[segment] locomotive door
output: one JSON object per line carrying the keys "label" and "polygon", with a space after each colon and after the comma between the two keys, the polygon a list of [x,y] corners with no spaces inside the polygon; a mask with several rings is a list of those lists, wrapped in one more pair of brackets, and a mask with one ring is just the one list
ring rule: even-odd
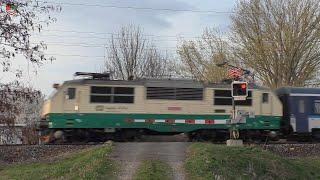
{"label": "locomotive door", "polygon": [[271,115],[272,111],[272,100],[270,94],[266,92],[264,92],[263,94],[262,92],[261,99],[261,104],[260,102],[261,108],[261,114],[264,115]]}
{"label": "locomotive door", "polygon": [[64,112],[71,113],[71,112],[75,112],[76,104],[76,88],[67,88],[67,90],[63,93],[65,94],[63,98],[63,106]]}

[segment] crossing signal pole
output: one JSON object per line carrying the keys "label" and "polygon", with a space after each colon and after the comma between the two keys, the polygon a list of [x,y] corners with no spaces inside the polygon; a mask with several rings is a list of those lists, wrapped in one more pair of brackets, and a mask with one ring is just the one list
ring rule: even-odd
{"label": "crossing signal pole", "polygon": [[243,116],[242,114],[237,112],[236,109],[236,101],[245,101],[248,95],[248,83],[245,81],[240,81],[242,76],[247,75],[252,75],[250,71],[240,68],[236,67],[225,62],[221,64],[216,65],[218,66],[222,66],[226,65],[229,67],[228,74],[232,79],[231,87],[232,103],[232,113],[230,121],[230,128],[229,130],[230,134],[230,138],[227,142],[227,145],[242,145],[242,140],[239,140],[240,133],[239,132],[238,125],[241,123],[245,123],[245,118],[243,121]]}

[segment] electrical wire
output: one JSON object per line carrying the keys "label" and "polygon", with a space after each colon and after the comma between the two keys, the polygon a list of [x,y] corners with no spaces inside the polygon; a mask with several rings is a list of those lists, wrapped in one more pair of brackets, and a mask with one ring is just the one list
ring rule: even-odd
{"label": "electrical wire", "polygon": [[218,14],[232,14],[236,12],[232,11],[224,11],[208,10],[190,9],[183,9],[165,8],[159,8],[147,7],[129,6],[111,5],[110,3],[109,5],[105,4],[96,4],[80,3],[76,3],[60,2],[44,1],[40,1],[38,2],[56,4],[62,6],[64,5],[69,6],[80,6],[91,7],[108,8],[127,9],[137,10],[152,11],[157,11],[176,12],[183,12],[202,13],[208,13],[213,14],[211,13]]}

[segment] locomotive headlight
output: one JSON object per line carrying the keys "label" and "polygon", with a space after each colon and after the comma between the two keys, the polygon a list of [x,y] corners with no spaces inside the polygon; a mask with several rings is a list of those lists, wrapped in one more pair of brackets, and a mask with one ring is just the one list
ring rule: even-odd
{"label": "locomotive headlight", "polygon": [[49,128],[52,128],[53,127],[53,123],[51,122],[49,122],[48,125]]}

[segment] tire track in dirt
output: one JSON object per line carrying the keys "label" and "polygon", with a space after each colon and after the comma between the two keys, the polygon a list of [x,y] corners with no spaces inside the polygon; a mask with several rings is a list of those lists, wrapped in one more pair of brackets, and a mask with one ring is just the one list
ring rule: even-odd
{"label": "tire track in dirt", "polygon": [[115,148],[111,156],[115,161],[119,163],[121,167],[118,178],[122,180],[130,180],[133,176],[140,163],[144,160],[152,159],[156,159],[164,162],[168,164],[172,167],[174,179],[179,180],[185,180],[185,175],[183,165],[185,158],[186,149],[191,144],[187,142],[129,142],[127,143],[115,143]]}

